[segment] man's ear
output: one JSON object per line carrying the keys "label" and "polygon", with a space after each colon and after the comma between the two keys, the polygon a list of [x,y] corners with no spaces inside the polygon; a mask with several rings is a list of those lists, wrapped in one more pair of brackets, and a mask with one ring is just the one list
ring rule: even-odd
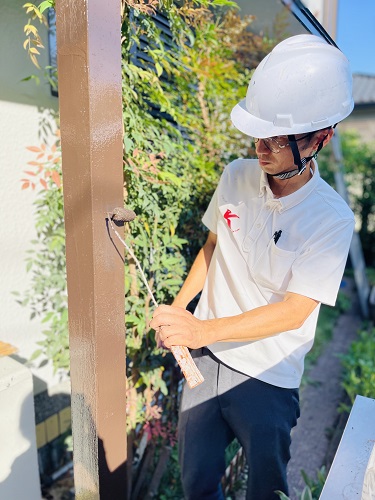
{"label": "man's ear", "polygon": [[326,136],[323,142],[323,147],[324,147],[329,143],[332,138],[334,134],[334,129],[332,128],[330,128],[327,134],[325,133],[324,132],[323,138],[325,134]]}
{"label": "man's ear", "polygon": [[313,144],[313,150],[317,150],[322,140],[323,142],[323,146],[321,147],[324,147],[329,143],[332,138],[334,133],[334,129],[330,128],[329,130],[325,129],[318,131],[314,137]]}
{"label": "man's ear", "polygon": [[318,147],[321,141],[323,141],[323,147],[324,147],[329,143],[332,138],[334,134],[334,130],[335,129],[331,128],[327,131],[328,130],[323,130],[319,132],[316,137],[316,146]]}

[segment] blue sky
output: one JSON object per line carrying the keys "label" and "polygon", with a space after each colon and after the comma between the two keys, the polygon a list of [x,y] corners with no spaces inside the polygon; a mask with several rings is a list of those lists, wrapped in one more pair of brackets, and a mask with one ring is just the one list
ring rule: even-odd
{"label": "blue sky", "polygon": [[345,53],[350,62],[352,72],[355,73],[375,74],[375,0],[339,0],[338,22],[336,42],[341,50]]}

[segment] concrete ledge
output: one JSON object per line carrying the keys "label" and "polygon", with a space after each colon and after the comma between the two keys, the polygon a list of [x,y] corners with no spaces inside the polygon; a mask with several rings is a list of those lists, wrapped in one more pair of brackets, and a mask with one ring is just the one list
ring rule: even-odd
{"label": "concrete ledge", "polygon": [[375,400],[357,395],[336,454],[319,500],[334,500],[355,499],[372,500],[374,496],[366,497],[367,492],[372,485],[366,483],[372,478],[369,474],[366,477],[367,482],[365,482],[365,476],[371,454],[373,450],[375,441]]}

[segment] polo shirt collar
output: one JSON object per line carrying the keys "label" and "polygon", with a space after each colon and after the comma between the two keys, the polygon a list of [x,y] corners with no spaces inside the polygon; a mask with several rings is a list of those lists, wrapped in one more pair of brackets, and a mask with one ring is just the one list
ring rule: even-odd
{"label": "polo shirt collar", "polygon": [[[314,166],[314,170],[312,178],[304,185],[299,189],[293,193],[287,196],[276,199],[280,204],[280,210],[286,210],[295,206],[302,202],[316,187],[320,179],[320,175],[317,163],[315,159],[312,159]],[[267,196],[267,199],[273,199],[274,197],[268,182],[267,174],[262,171],[260,178],[260,182],[259,197]]]}

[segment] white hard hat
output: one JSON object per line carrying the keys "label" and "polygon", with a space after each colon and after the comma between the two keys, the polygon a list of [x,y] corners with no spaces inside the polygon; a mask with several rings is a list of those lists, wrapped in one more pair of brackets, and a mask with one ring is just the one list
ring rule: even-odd
{"label": "white hard hat", "polygon": [[231,118],[235,127],[247,135],[259,138],[306,133],[332,126],[342,120],[350,114],[354,106],[352,95],[352,78],[348,60],[340,50],[314,35],[296,35],[281,42],[263,59],[254,72],[248,87],[246,98],[233,108]]}

